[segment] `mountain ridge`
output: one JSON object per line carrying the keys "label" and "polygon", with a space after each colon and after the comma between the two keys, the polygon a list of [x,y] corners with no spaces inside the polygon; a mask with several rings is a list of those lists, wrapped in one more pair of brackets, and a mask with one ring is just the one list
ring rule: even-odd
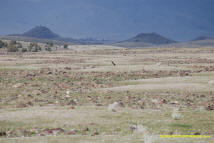
{"label": "mountain ridge", "polygon": [[114,44],[118,46],[131,47],[144,47],[148,46],[161,45],[168,44],[177,43],[177,42],[171,39],[165,37],[161,35],[154,32],[150,33],[140,33],[133,37],[129,39],[119,42],[118,42]]}
{"label": "mountain ridge", "polygon": [[199,36],[195,38],[190,41],[195,41],[208,40],[214,40],[214,37],[204,36]]}
{"label": "mountain ridge", "polygon": [[21,35],[25,37],[31,37],[45,39],[52,39],[61,37],[57,34],[53,32],[48,28],[44,26],[37,26],[33,28],[26,32],[25,32],[22,34]]}
{"label": "mountain ridge", "polygon": [[17,39],[25,41],[34,42],[34,40],[38,42],[40,42],[44,43],[44,41],[52,42],[56,43],[60,43],[60,44],[64,43],[77,44],[103,44],[102,41],[97,40],[89,38],[87,39],[76,39],[68,37],[62,37],[51,30],[47,27],[43,26],[36,26],[21,34],[12,34],[5,36],[5,38],[11,40],[15,40]]}

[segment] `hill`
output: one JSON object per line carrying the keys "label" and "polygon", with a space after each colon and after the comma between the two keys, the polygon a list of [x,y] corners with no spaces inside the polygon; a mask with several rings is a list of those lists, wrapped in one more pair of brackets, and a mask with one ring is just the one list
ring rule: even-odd
{"label": "hill", "polygon": [[33,28],[32,29],[22,34],[21,35],[21,36],[26,37],[30,37],[44,39],[53,39],[61,37],[57,34],[53,32],[48,28],[43,26],[37,26]]}
{"label": "hill", "polygon": [[48,28],[44,26],[37,26],[22,34],[13,34],[6,36],[2,37],[3,39],[14,40],[18,40],[28,42],[39,42],[41,43],[52,42],[56,44],[62,44],[66,43],[73,44],[84,44],[82,45],[89,44],[104,44],[102,43],[106,41],[103,41],[90,38],[84,39],[77,39],[65,37],[62,37],[57,34],[53,32]]}
{"label": "hill", "polygon": [[214,40],[214,37],[202,36],[200,36],[192,40],[193,41],[208,40]]}
{"label": "hill", "polygon": [[156,33],[141,33],[132,38],[115,44],[115,45],[119,46],[128,47],[142,47],[149,46],[160,45],[167,44],[176,43],[176,41],[169,39]]}

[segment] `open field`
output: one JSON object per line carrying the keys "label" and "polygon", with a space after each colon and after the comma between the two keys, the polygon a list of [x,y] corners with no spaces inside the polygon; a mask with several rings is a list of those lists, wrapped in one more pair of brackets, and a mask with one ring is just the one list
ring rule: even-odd
{"label": "open field", "polygon": [[[0,142],[7,143],[35,143],[39,142],[44,143],[50,142],[57,143],[68,143],[72,142],[91,143],[107,143],[116,142],[139,143],[143,142],[148,143],[214,143],[214,48],[174,48],[128,49],[109,46],[95,45],[73,46],[69,46],[69,50],[64,50],[48,52],[5,54],[1,54],[0,59]],[[164,139],[159,137],[159,135],[207,135],[212,137],[207,139]],[[107,107],[114,102],[118,102],[118,106],[111,110]],[[116,65],[111,64],[113,60]]]}

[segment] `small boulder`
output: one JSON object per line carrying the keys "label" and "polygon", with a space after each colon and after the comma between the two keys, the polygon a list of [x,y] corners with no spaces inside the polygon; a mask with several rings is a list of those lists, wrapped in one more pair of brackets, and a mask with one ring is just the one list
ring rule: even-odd
{"label": "small boulder", "polygon": [[109,105],[108,108],[109,112],[110,111],[116,112],[116,110],[119,106],[119,103],[118,102],[114,102],[114,103]]}

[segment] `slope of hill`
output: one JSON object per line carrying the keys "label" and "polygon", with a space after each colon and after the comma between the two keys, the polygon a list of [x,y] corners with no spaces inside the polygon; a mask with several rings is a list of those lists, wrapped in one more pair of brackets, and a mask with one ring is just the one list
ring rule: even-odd
{"label": "slope of hill", "polygon": [[141,42],[153,44],[166,44],[175,43],[175,41],[170,39],[168,39],[156,33],[141,33],[136,36],[126,41],[133,42]]}
{"label": "slope of hill", "polygon": [[52,42],[56,44],[61,44],[65,43],[74,44],[103,44],[103,41],[93,39],[87,38],[89,39],[76,39],[64,37],[62,37],[57,34],[53,32],[48,28],[43,26],[37,26],[22,34],[14,34],[3,37],[2,37],[3,39],[14,40],[18,40],[28,42],[39,42],[43,43],[48,42]]}
{"label": "slope of hill", "polygon": [[31,37],[43,39],[52,39],[61,37],[57,34],[53,32],[48,28],[43,26],[37,26],[28,31],[22,34],[21,35],[21,36],[26,37]]}
{"label": "slope of hill", "polygon": [[200,36],[192,40],[193,41],[208,40],[214,40],[214,37],[202,36]]}
{"label": "slope of hill", "polygon": [[150,46],[166,44],[176,43],[176,41],[166,38],[156,33],[141,33],[136,36],[132,38],[115,44],[115,45],[119,46],[128,47],[141,47]]}

